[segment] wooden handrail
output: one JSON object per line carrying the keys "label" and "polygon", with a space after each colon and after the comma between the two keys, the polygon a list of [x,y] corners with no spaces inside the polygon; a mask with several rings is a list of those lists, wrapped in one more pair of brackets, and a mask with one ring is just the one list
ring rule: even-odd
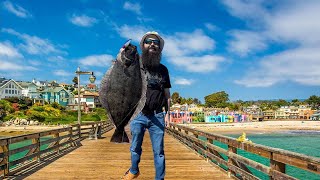
{"label": "wooden handrail", "polygon": [[[242,178],[253,179],[257,178],[252,173],[247,167],[248,166],[260,171],[267,175],[272,179],[277,179],[281,178],[288,179],[295,179],[295,178],[286,174],[285,169],[286,165],[294,166],[298,168],[312,172],[316,174],[320,174],[320,158],[313,157],[285,150],[247,142],[240,142],[233,138],[217,134],[206,132],[194,128],[186,127],[188,126],[171,123],[166,129],[168,133],[172,135],[179,140],[202,155],[206,159],[223,165],[227,167],[227,171],[230,176],[233,175],[235,178],[237,174],[242,176]],[[270,160],[270,167],[237,154],[237,149],[241,149],[248,152],[261,156]],[[218,141],[228,146],[228,149],[221,148],[213,144],[213,141]],[[225,160],[220,154],[220,153],[227,156],[229,160]],[[199,139],[200,135],[205,140]]]}
{"label": "wooden handrail", "polygon": [[[43,158],[52,156],[62,150],[65,150],[77,144],[76,142],[83,140],[85,137],[94,136],[96,140],[100,135],[111,130],[113,126],[110,122],[100,121],[98,122],[89,122],[80,124],[74,124],[67,127],[56,129],[22,135],[4,138],[0,138],[0,179],[13,174],[26,168],[30,165],[39,162]],[[15,149],[11,149],[10,145],[16,143],[25,142],[31,140],[31,144],[24,145]],[[27,152],[24,156],[17,159],[12,159],[13,156],[22,152]]]}

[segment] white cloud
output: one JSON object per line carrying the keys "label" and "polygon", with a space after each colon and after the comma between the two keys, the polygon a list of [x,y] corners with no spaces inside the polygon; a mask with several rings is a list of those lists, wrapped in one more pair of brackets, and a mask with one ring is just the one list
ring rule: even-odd
{"label": "white cloud", "polygon": [[153,21],[153,19],[148,17],[137,17],[137,19],[141,24]]}
{"label": "white cloud", "polygon": [[130,11],[131,11],[139,15],[143,14],[141,12],[141,7],[139,3],[131,3],[127,1],[126,1],[123,6],[124,9]]}
{"label": "white cloud", "polygon": [[104,54],[100,55],[93,55],[89,56],[79,59],[78,58],[79,63],[83,66],[98,66],[103,67],[110,66],[113,59],[116,59],[112,56],[107,54]]}
{"label": "white cloud", "polygon": [[98,20],[96,18],[90,17],[86,15],[77,15],[73,14],[71,18],[69,19],[71,23],[73,23],[75,25],[85,27],[90,27],[94,25],[94,24],[98,22]]}
{"label": "white cloud", "polygon": [[67,60],[62,56],[58,55],[56,56],[54,56],[48,57],[48,60],[52,62],[59,62]]}
{"label": "white cloud", "polygon": [[320,15],[320,1],[309,1],[306,3],[303,1],[295,1],[286,5],[282,5],[286,7],[275,12],[271,15],[266,24],[268,28],[266,29],[269,38],[281,42],[285,42],[290,43],[294,42],[299,44],[303,46],[308,45],[320,45],[320,38],[319,34],[320,30],[320,23],[319,19]]}
{"label": "white cloud", "polygon": [[249,24],[248,28],[252,30],[240,31],[233,31],[233,35],[234,39],[230,41],[229,48],[235,50],[236,53],[244,55],[267,49],[267,47],[272,47],[275,43],[279,48],[280,52],[261,58],[258,63],[253,65],[242,78],[235,80],[235,83],[250,87],[264,87],[271,86],[277,83],[289,81],[307,85],[320,85],[320,76],[319,65],[320,54],[318,53],[320,45],[320,38],[319,34],[320,28],[320,22],[317,17],[320,17],[320,1],[311,0],[307,3],[297,0],[273,2],[275,1],[247,1],[243,0],[235,1],[227,0],[223,2],[227,5],[231,14],[245,20]]}
{"label": "white cloud", "polygon": [[[198,29],[190,33],[182,32],[178,32],[171,35],[160,34],[163,38],[165,42],[163,53],[164,57],[171,63],[180,68],[189,72],[194,72],[201,73],[213,71],[217,70],[218,64],[227,60],[224,57],[216,55],[212,55],[211,51],[215,50],[215,40],[208,36],[202,31],[203,30]],[[132,26],[124,25],[116,29],[120,36],[126,38],[130,38],[139,43],[143,35],[149,30],[145,27],[141,26]]]}
{"label": "white cloud", "polygon": [[34,66],[38,66],[42,64],[40,61],[34,60],[29,60],[28,63]]}
{"label": "white cloud", "polygon": [[129,26],[125,24],[125,25],[122,26],[118,28],[116,28],[116,30],[120,36],[124,38],[131,39],[136,42],[140,43],[140,41],[143,35],[147,32],[148,32],[147,28],[146,28],[142,26]]}
{"label": "white cloud", "polygon": [[180,78],[182,77],[176,77],[178,78],[174,78],[174,84],[188,86],[192,85],[194,82],[194,80],[190,79]]}
{"label": "white cloud", "polygon": [[4,28],[3,27],[2,31],[16,36],[23,40],[24,42],[24,44],[20,44],[19,47],[20,47],[25,51],[30,54],[35,55],[44,54],[57,53],[61,54],[65,54],[67,53],[59,49],[54,45],[47,39],[43,39],[36,36],[31,36],[27,34],[23,34],[15,31],[16,30]]}
{"label": "white cloud", "polygon": [[230,33],[233,38],[229,43],[228,47],[228,51],[235,53],[241,56],[246,56],[251,53],[254,52],[264,50],[267,48],[267,45],[265,37],[261,35],[261,33],[254,32],[248,31],[244,31],[237,30],[230,32]]}
{"label": "white cloud", "polygon": [[210,50],[214,50],[215,46],[215,42],[214,39],[213,39],[208,36],[204,34],[202,30],[198,29],[191,33],[179,32],[178,32],[173,35],[171,35],[165,36],[165,43],[164,52],[166,56],[182,56],[192,54],[197,54]]}
{"label": "white cloud", "polygon": [[53,71],[53,75],[54,74],[58,76],[73,76],[74,74],[75,73],[68,72],[64,70],[55,70],[57,71]]}
{"label": "white cloud", "polygon": [[0,65],[1,63],[0,70],[11,71],[11,70],[18,71],[33,70],[38,70],[38,69],[31,66],[26,66],[22,64],[18,64],[14,63],[1,60],[0,61]]}
{"label": "white cloud", "polygon": [[21,18],[29,18],[33,16],[26,10],[20,6],[15,4],[13,4],[9,1],[5,1],[4,3],[3,1],[4,8],[10,12]]}
{"label": "white cloud", "polygon": [[230,14],[236,17],[247,20],[249,19],[255,23],[259,24],[265,20],[269,15],[269,14],[265,8],[263,8],[263,5],[268,2],[267,1],[261,0],[250,1],[246,0],[223,0],[225,1],[221,1],[227,8]]}
{"label": "white cloud", "polygon": [[205,27],[209,30],[211,31],[215,31],[219,29],[218,27],[211,23],[205,23]]}
{"label": "white cloud", "polygon": [[191,33],[178,32],[173,35],[169,35],[165,36],[165,41],[164,54],[169,62],[182,69],[188,72],[205,73],[217,70],[219,63],[225,62],[227,60],[223,57],[218,55],[213,55],[207,52],[215,50],[215,40],[208,36],[204,34],[202,30],[198,29]]}
{"label": "white cloud", "polygon": [[219,63],[226,61],[226,59],[225,58],[221,56],[211,55],[205,55],[203,56],[184,56],[174,57],[170,57],[168,61],[179,67],[184,70],[189,72],[204,73],[212,71],[216,71]]}
{"label": "white cloud", "polygon": [[0,56],[5,56],[11,58],[19,58],[23,57],[16,48],[12,46],[10,42],[0,42]]}
{"label": "white cloud", "polygon": [[95,71],[94,74],[96,76],[103,76],[104,74],[103,73],[99,71]]}
{"label": "white cloud", "polygon": [[235,83],[244,85],[248,87],[265,87],[273,85],[278,82],[291,81],[306,85],[320,85],[320,62],[319,64],[320,54],[319,47],[313,47],[309,48],[300,48],[289,50],[266,57],[262,59],[254,70],[248,73],[240,80],[236,80]]}

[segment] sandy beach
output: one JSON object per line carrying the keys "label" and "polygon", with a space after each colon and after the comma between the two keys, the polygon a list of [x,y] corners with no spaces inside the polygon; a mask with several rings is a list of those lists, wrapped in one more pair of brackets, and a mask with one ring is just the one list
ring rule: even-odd
{"label": "sandy beach", "polygon": [[186,124],[186,126],[191,127],[197,128],[197,129],[209,132],[220,134],[240,134],[244,132],[248,134],[254,134],[273,133],[287,131],[319,131],[320,133],[320,121],[284,121],[280,120],[282,121],[269,121],[255,122],[233,123],[220,123],[198,124]]}
{"label": "sandy beach", "polygon": [[50,130],[52,129],[63,128],[63,126],[9,126],[5,127],[3,126],[1,127],[0,128],[0,137],[3,136],[12,136],[28,134],[33,133]]}
{"label": "sandy beach", "polygon": [[[254,122],[232,123],[218,123],[196,124],[183,124],[189,127],[193,127],[205,131],[220,134],[240,134],[245,131],[248,134],[256,134],[271,133],[285,131],[320,131],[320,121],[286,121],[280,120],[282,121],[270,121]],[[61,128],[64,126],[9,126],[7,127],[0,127],[0,136],[12,136],[33,133],[52,129]]]}

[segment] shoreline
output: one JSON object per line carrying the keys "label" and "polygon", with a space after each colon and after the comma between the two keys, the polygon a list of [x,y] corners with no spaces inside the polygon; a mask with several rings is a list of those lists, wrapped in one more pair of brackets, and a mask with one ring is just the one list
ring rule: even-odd
{"label": "shoreline", "polygon": [[[249,122],[227,123],[204,123],[184,124],[180,124],[182,125],[204,131],[219,134],[242,134],[242,132],[249,134],[258,134],[285,133],[293,131],[299,131],[320,132],[320,121],[296,121],[289,120],[285,121],[269,121]],[[64,127],[60,125],[61,126],[6,126],[8,127],[0,126],[0,137],[6,136],[6,137],[10,136],[14,136],[27,134],[50,130]]]}
{"label": "shoreline", "polygon": [[1,126],[0,129],[0,138],[7,137],[22,135],[35,133],[50,130],[60,128],[62,128],[62,126],[5,126]]}
{"label": "shoreline", "polygon": [[204,131],[219,134],[242,134],[242,132],[244,132],[248,134],[261,134],[282,133],[295,131],[318,132],[318,130],[320,134],[320,121],[294,121],[291,120],[287,121],[269,121],[253,122],[231,123],[218,123],[196,124],[182,124],[184,125]]}

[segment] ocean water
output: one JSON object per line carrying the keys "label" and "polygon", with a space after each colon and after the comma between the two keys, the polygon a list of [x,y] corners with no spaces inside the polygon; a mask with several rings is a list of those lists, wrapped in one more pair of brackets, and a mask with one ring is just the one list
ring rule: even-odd
{"label": "ocean water", "polygon": [[[283,131],[283,132],[267,134],[247,134],[247,138],[253,142],[258,144],[265,145],[271,147],[278,148],[294,152],[300,153],[306,155],[320,158],[320,131]],[[314,180],[320,180],[320,175],[296,168],[291,166],[287,166],[286,171],[288,175],[295,177],[299,179]],[[270,164],[269,159],[264,158],[254,154],[246,152],[242,150],[238,150],[238,154],[242,155],[248,158],[269,166]],[[262,179],[270,179],[265,174],[260,172],[256,170],[251,169],[255,175]],[[226,148],[227,146],[223,144],[216,142],[216,144],[222,147]],[[226,135],[228,136],[236,138],[240,136],[240,132],[238,135]]]}
{"label": "ocean water", "polygon": [[[27,140],[20,142],[11,144],[9,145],[9,149],[12,150],[22,147],[32,144],[32,140]],[[11,162],[19,159],[24,157],[28,152],[30,150],[26,150],[12,155],[9,157],[9,161]],[[45,145],[41,145],[40,150],[43,150],[47,148],[48,146],[48,144],[43,144]],[[44,138],[40,138],[40,142],[50,139],[52,137],[42,137]],[[6,138],[3,136],[1,137],[0,138]],[[11,167],[9,168],[13,168],[15,167]]]}

